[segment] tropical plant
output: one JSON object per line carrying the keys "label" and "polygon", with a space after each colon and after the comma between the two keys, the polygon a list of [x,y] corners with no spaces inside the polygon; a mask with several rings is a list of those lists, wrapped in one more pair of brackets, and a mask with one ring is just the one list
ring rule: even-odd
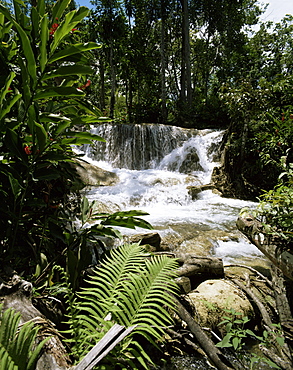
{"label": "tropical plant", "polygon": [[[272,324],[271,330],[264,330],[262,336],[257,335],[250,329],[245,326],[250,321],[248,317],[243,315],[243,314],[232,309],[225,309],[227,316],[223,316],[223,321],[219,323],[219,326],[225,324],[225,328],[226,334],[222,340],[216,344],[217,347],[224,348],[232,348],[240,354],[246,344],[248,338],[256,339],[259,343],[267,348],[271,347],[275,343],[282,347],[284,344],[284,339],[280,324]],[[252,353],[250,359],[250,369],[253,369],[256,364],[262,363],[266,363],[272,368],[280,369],[281,368],[268,358]]]}
{"label": "tropical plant", "polygon": [[273,238],[273,242],[279,246],[278,253],[286,249],[293,250],[293,219],[292,215],[293,203],[293,163],[287,163],[287,157],[281,157],[281,164],[284,170],[279,177],[279,183],[272,189],[262,194],[258,206],[254,212],[254,216],[260,219],[264,226],[264,231]]}
{"label": "tropical plant", "polygon": [[86,75],[92,71],[87,64],[87,52],[99,46],[95,43],[78,43],[78,36],[74,34],[77,26],[88,13],[88,8],[82,7],[64,15],[65,10],[71,0],[58,1],[54,4],[50,17],[45,11],[45,0],[41,0],[27,10],[20,1],[14,1],[14,16],[0,4],[0,31],[2,68],[0,72],[0,120],[1,144],[0,171],[2,201],[0,207],[1,213],[6,215],[0,221],[1,258],[17,264],[22,261],[27,270],[32,266],[42,260],[41,252],[49,261],[63,249],[60,231],[73,213],[73,208],[69,202],[71,191],[77,177],[74,169],[70,163],[74,160],[75,155],[72,149],[72,144],[81,144],[103,139],[87,132],[81,132],[76,129],[77,125],[99,121],[100,112],[85,101]]}
{"label": "tropical plant", "polygon": [[36,338],[40,328],[32,322],[28,322],[19,327],[21,313],[16,313],[12,308],[8,309],[3,312],[1,304],[0,309],[0,368],[3,370],[33,370],[36,368],[36,364],[40,355],[44,345],[49,338],[47,338],[41,341],[36,346]]}
{"label": "tropical plant", "polygon": [[[118,236],[118,232],[102,225],[143,226],[143,222],[136,219],[140,212],[99,216],[99,225],[84,228],[83,219],[90,208],[85,199],[80,205],[79,189],[83,186],[77,175],[74,163],[77,156],[72,146],[104,140],[102,138],[84,130],[91,124],[100,122],[101,112],[86,99],[87,90],[91,84],[87,74],[92,73],[90,51],[101,48],[94,42],[80,42],[78,27],[89,11],[85,6],[68,12],[69,0],[56,1],[46,13],[45,0],[39,0],[36,5],[28,8],[21,1],[14,1],[14,14],[0,4],[0,57],[3,64],[0,74],[0,191],[2,198],[0,213],[6,216],[0,218],[0,250],[2,263],[11,263],[28,274],[35,272],[35,277],[40,282],[44,277],[43,271],[49,272],[54,262],[65,263],[66,256],[73,286],[77,286],[77,277],[91,259],[88,243],[100,235]],[[75,224],[81,216],[81,229]]]}
{"label": "tropical plant", "polygon": [[175,310],[175,303],[170,293],[176,294],[177,288],[173,279],[176,275],[175,270],[177,266],[176,260],[163,256],[151,256],[138,244],[120,246],[111,252],[93,272],[87,280],[87,287],[82,289],[75,298],[69,294],[69,318],[68,323],[71,329],[66,333],[71,335],[70,343],[73,355],[78,360],[84,356],[105,334],[116,323],[128,327],[135,326],[134,330],[105,358],[105,368],[113,368],[113,364],[129,364],[133,370],[137,368],[136,360],[147,369],[147,364],[152,362],[141,344],[142,337],[154,345],[156,341],[162,341],[164,334],[164,328],[173,323],[169,310]]}

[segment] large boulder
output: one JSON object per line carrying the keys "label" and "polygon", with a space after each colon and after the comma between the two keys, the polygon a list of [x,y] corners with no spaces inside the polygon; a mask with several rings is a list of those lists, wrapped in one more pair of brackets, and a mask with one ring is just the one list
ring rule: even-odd
{"label": "large boulder", "polygon": [[222,330],[225,328],[218,326],[221,321],[223,321],[223,316],[230,315],[224,310],[229,310],[233,309],[237,312],[241,313],[242,316],[247,316],[252,319],[254,313],[252,305],[244,293],[234,284],[230,281],[222,279],[217,279],[213,280],[207,280],[202,283],[194,290],[188,294],[188,300],[194,309],[195,314],[195,318],[200,325],[204,327],[208,327],[214,330]]}
{"label": "large boulder", "polygon": [[90,163],[83,161],[77,160],[75,165],[77,173],[81,180],[85,186],[109,186],[116,185],[119,181],[119,177],[114,173],[100,168]]}

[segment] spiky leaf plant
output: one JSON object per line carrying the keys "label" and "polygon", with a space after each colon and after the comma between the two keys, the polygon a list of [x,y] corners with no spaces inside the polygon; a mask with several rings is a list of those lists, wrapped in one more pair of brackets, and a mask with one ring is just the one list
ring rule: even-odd
{"label": "spiky leaf plant", "polygon": [[137,325],[130,335],[123,340],[120,345],[115,347],[115,353],[106,357],[107,362],[113,360],[113,355],[117,365],[117,357],[122,358],[131,365],[133,369],[137,368],[132,360],[136,359],[147,369],[147,363],[150,359],[140,345],[139,340],[142,336],[153,344],[162,339],[165,327],[172,324],[170,310],[175,310],[175,304],[170,294],[176,294],[177,286],[173,279],[176,275],[177,261],[163,255],[150,255],[138,244],[131,244],[122,246],[112,251],[99,267],[94,270],[94,274],[88,282],[89,286],[83,289],[78,295],[80,303],[75,305],[76,312],[72,314],[69,322],[73,336],[71,340],[73,353],[79,359],[87,353],[115,323],[128,327]]}
{"label": "spiky leaf plant", "polygon": [[[49,338],[47,338],[35,346],[35,341],[40,327],[35,326],[33,322],[26,322],[19,330],[20,313],[16,313],[13,309],[8,309],[0,315],[0,366],[1,370],[35,370],[36,364],[44,344]],[[0,312],[2,311],[2,307],[0,305]]]}

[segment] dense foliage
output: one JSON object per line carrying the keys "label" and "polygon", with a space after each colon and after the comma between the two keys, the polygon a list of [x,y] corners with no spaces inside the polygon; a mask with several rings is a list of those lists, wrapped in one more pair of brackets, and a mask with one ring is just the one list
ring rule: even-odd
{"label": "dense foliage", "polygon": [[145,0],[129,1],[116,1],[94,0],[90,20],[85,28],[90,36],[89,40],[96,40],[102,44],[102,53],[95,57],[94,63],[97,71],[96,82],[91,88],[91,92],[103,111],[119,120],[139,123],[144,122],[167,122],[182,126],[204,125],[223,125],[226,115],[219,102],[218,93],[222,83],[242,77],[245,66],[242,60],[248,35],[244,31],[244,26],[255,24],[261,11],[256,1],[250,0],[240,1],[169,1],[163,0],[150,2]]}
{"label": "dense foliage", "polygon": [[[0,72],[0,155],[0,170],[1,214],[6,216],[0,218],[0,242],[1,264],[9,263],[30,276],[35,271],[35,279],[40,277],[44,269],[48,275],[54,261],[63,264],[67,261],[68,271],[71,275],[73,288],[78,283],[77,279],[80,273],[92,260],[89,241],[101,234],[117,237],[117,232],[105,225],[117,225],[133,227],[138,224],[150,228],[151,226],[136,219],[140,213],[101,215],[99,223],[86,230],[83,226],[85,219],[98,217],[85,199],[81,201],[78,190],[83,186],[76,173],[74,160],[77,156],[73,150],[72,144],[76,145],[104,139],[83,130],[89,123],[100,122],[101,112],[86,99],[87,77],[93,71],[89,64],[91,50],[100,49],[96,42],[86,43],[80,41],[77,28],[89,11],[85,6],[73,11],[66,11],[69,1],[57,1],[46,13],[45,1],[39,1],[36,7],[25,8],[17,2],[14,3],[14,15],[6,8],[0,5],[0,30],[1,44],[0,55],[2,62],[2,68]],[[75,225],[80,220],[81,228]]]}
{"label": "dense foliage", "polygon": [[[239,185],[247,197],[256,198],[264,190],[258,212],[269,232],[286,240],[286,247],[292,248],[292,168],[293,156],[292,49],[293,17],[288,15],[278,24],[262,23],[258,31],[247,30],[256,23],[261,11],[256,1],[207,0],[186,1],[118,1],[94,0],[92,12],[83,6],[78,9],[69,0],[24,2],[15,0],[12,5],[0,1],[0,190],[0,266],[9,264],[31,278],[37,287],[52,286],[58,280],[54,266],[57,262],[65,268],[67,282],[73,294],[79,287],[82,272],[91,264],[96,244],[104,251],[100,236],[120,237],[114,226],[152,228],[138,216],[146,214],[140,211],[118,212],[113,215],[96,213],[95,204],[80,196],[81,183],[76,173],[76,154],[71,146],[104,140],[84,130],[91,124],[97,124],[106,117],[122,123],[160,122],[190,127],[227,127],[224,168],[230,182],[235,188]],[[77,356],[84,355],[92,344],[85,341],[93,337],[97,325],[109,314],[124,325],[137,324],[136,316],[127,317],[124,312],[136,314],[142,307],[146,311],[139,321],[147,320],[150,301],[143,307],[145,297],[140,294],[157,283],[149,279],[163,272],[158,284],[165,287],[173,266],[170,260],[161,258],[151,262],[145,262],[122,278],[111,297],[106,296],[102,312],[96,301],[112,290],[87,289],[79,296],[86,298],[82,304],[72,303],[70,322],[73,336],[78,332],[73,351]],[[152,319],[158,314],[157,326],[165,325],[169,318],[159,305],[151,307]],[[153,330],[153,323],[139,328],[134,333],[158,339],[160,331]],[[121,346],[132,361],[135,354],[144,364],[148,357],[138,356],[139,343],[132,339],[136,349]],[[154,304],[163,303],[173,307],[171,300],[164,296],[164,303],[157,296]],[[85,318],[84,310],[96,310],[87,320],[79,321],[75,318]],[[105,282],[110,277],[106,264],[101,271]],[[127,248],[127,253],[143,254],[137,247]],[[97,274],[93,279],[96,286],[102,286]],[[119,258],[124,261],[125,250],[121,248]],[[31,353],[29,345],[26,355],[29,361]],[[0,347],[7,354],[10,349]]]}

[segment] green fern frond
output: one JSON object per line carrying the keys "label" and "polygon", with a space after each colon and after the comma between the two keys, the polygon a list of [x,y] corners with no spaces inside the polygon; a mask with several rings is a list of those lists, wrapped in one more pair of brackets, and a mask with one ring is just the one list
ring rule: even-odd
{"label": "green fern frond", "polygon": [[133,353],[140,353],[139,362],[144,366],[150,360],[146,354],[142,352],[139,344],[136,340],[137,334],[141,334],[151,342],[161,339],[165,326],[173,324],[169,311],[177,309],[170,293],[176,294],[177,287],[173,279],[176,275],[174,271],[178,268],[177,261],[166,256],[149,256],[139,244],[133,244],[123,246],[111,251],[110,255],[105,259],[100,267],[94,270],[94,274],[88,282],[90,286],[82,290],[78,295],[81,302],[76,304],[76,314],[71,320],[71,326],[78,327],[79,337],[73,349],[73,354],[84,355],[95,344],[97,339],[102,337],[115,323],[128,327],[138,325],[119,347],[121,352],[128,353],[128,360],[133,359]]}

